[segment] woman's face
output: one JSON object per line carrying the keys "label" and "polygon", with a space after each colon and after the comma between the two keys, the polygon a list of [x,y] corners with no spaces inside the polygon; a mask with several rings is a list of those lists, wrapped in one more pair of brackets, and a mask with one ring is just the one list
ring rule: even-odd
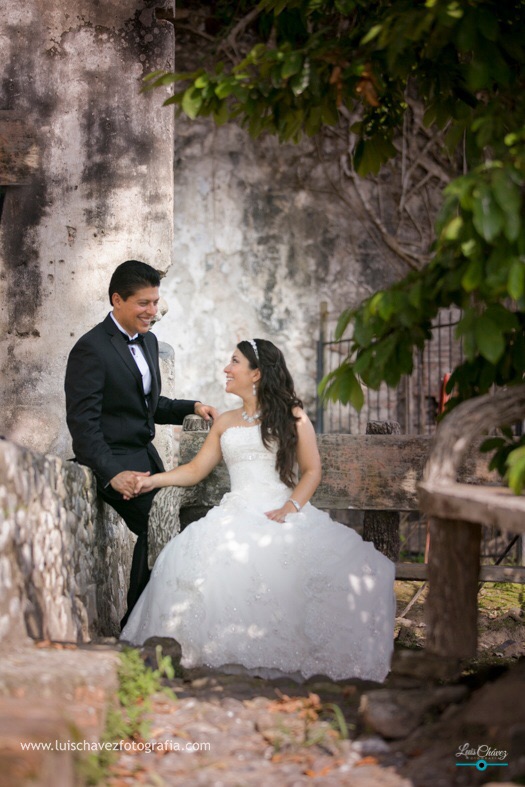
{"label": "woman's face", "polygon": [[238,348],[233,351],[229,364],[223,369],[226,376],[226,392],[235,394],[243,398],[253,395],[253,386],[260,378],[260,369],[251,369],[248,360]]}

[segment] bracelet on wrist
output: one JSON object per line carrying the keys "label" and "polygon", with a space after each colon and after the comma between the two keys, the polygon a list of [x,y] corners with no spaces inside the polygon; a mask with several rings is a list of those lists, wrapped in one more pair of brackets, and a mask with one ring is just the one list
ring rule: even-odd
{"label": "bracelet on wrist", "polygon": [[301,507],[299,503],[294,499],[290,497],[288,500],[288,502],[292,503],[292,504],[298,513],[301,509]]}

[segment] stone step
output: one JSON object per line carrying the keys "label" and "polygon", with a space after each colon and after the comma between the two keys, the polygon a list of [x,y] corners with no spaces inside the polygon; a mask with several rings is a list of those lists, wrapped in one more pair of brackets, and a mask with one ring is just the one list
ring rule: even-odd
{"label": "stone step", "polygon": [[70,740],[75,736],[75,731],[59,710],[41,705],[37,697],[33,700],[1,697],[0,702],[0,784],[9,787],[32,785],[40,787],[72,787],[75,783],[75,771],[72,751],[60,750],[57,742]]}
{"label": "stone step", "polygon": [[62,645],[43,647],[31,646],[0,653],[0,785],[8,787],[36,787],[70,787],[79,783],[74,770],[79,751],[88,754],[101,736],[105,726],[107,710],[111,703],[115,702],[118,685],[118,650],[113,646],[70,646]]}

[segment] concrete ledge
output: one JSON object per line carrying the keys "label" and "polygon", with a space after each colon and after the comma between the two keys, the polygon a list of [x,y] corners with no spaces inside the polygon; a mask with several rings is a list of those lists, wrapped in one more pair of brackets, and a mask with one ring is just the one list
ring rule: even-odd
{"label": "concrete ledge", "polygon": [[[399,511],[418,511],[417,483],[421,480],[425,464],[430,454],[433,439],[428,436],[394,435],[378,435],[321,434],[317,438],[323,472],[322,480],[311,502],[318,507],[329,509],[343,509]],[[201,505],[210,506],[218,504],[224,493],[229,490],[229,478],[226,466],[222,462],[209,476],[196,486],[198,500]],[[180,464],[186,463],[194,457],[204,442],[206,431],[196,431],[196,416],[191,416],[191,432],[186,427],[186,418],[180,440]],[[460,479],[467,483],[483,483],[494,479],[494,475],[487,471],[485,458],[474,451],[461,468]]]}
{"label": "concrete ledge", "polygon": [[1,652],[2,668],[0,679],[0,780],[2,784],[23,785],[37,784],[43,787],[69,787],[78,783],[78,775],[75,771],[75,761],[91,753],[91,746],[99,741],[105,727],[108,707],[115,702],[118,685],[118,653],[114,648],[94,649],[41,648],[31,646]]}

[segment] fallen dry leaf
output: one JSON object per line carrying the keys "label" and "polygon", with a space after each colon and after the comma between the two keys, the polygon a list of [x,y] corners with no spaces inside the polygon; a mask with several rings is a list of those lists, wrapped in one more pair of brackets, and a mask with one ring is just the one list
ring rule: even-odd
{"label": "fallen dry leaf", "polygon": [[355,767],[358,767],[372,765],[377,765],[378,761],[376,757],[375,757],[371,755],[364,757],[355,763]]}
{"label": "fallen dry leaf", "polygon": [[59,650],[77,650],[79,646],[74,643],[66,642],[62,642],[52,641],[48,639],[36,641],[35,647],[40,648],[49,648]]}
{"label": "fallen dry leaf", "polygon": [[315,771],[307,769],[304,773],[308,776],[312,778],[318,778],[327,775],[334,769],[334,765],[327,765],[319,771]]}
{"label": "fallen dry leaf", "polygon": [[315,719],[322,708],[319,696],[313,693],[309,693],[308,697],[290,697],[289,695],[283,694],[276,688],[276,694],[280,699],[268,702],[268,708],[271,712],[300,713],[300,716],[308,716],[311,718],[313,713]]}

